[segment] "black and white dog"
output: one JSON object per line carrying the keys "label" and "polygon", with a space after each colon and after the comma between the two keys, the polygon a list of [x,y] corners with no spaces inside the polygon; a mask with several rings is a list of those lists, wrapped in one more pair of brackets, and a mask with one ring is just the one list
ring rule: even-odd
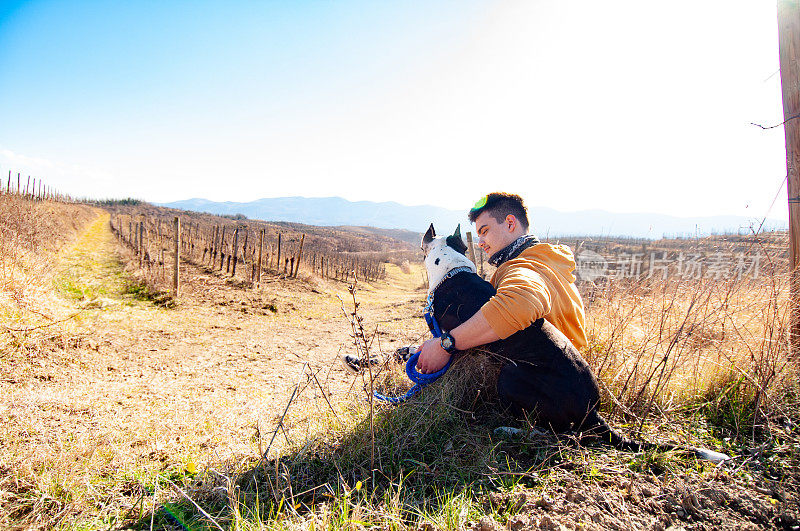
{"label": "black and white dog", "polygon": [[[656,445],[628,440],[612,429],[598,412],[600,398],[597,380],[581,354],[562,333],[546,320],[540,318],[528,327],[507,338],[485,346],[489,351],[506,361],[498,375],[497,389],[500,401],[516,414],[524,413],[540,427],[558,432],[573,430],[591,434],[589,438],[603,441],[619,448],[637,451],[648,448],[673,449],[672,446]],[[466,246],[462,240],[459,226],[453,235],[437,238],[432,223],[422,241],[429,281],[428,306],[442,330],[452,330],[475,314],[496,292],[493,286],[476,274],[474,264],[465,256]],[[728,456],[707,450],[690,449],[700,457],[714,461],[725,460]]]}

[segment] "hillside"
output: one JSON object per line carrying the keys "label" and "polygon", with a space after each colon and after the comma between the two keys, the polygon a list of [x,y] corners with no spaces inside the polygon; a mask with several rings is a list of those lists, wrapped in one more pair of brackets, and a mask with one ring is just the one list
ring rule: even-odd
{"label": "hillside", "polygon": [[[579,285],[586,304],[590,346],[583,353],[602,383],[603,414],[628,435],[650,440],[712,447],[736,456],[721,467],[696,460],[685,452],[627,452],[601,446],[583,447],[574,433],[558,437],[498,412],[492,381],[498,364],[477,350],[453,365],[450,373],[403,406],[391,407],[369,402],[371,386],[392,395],[409,387],[401,368],[389,361],[395,349],[429,338],[422,313],[427,287],[416,247],[370,229],[265,223],[182,213],[181,295],[171,297],[170,222],[177,211],[146,205],[109,205],[105,210],[81,205],[18,201],[0,195],[0,236],[4,251],[0,378],[0,527],[12,529],[102,529],[126,527],[164,529],[585,529],[752,529],[799,526],[797,370],[786,361],[786,284],[777,255],[765,254],[760,276],[724,279],[702,273],[696,278],[621,275]],[[208,256],[207,241],[222,227],[253,236],[263,228],[273,246],[278,233],[293,242],[304,233],[308,256],[368,260],[394,259],[406,252],[408,263],[383,262],[384,276],[352,285],[304,260],[295,279],[279,264],[266,262],[258,283],[247,266],[233,272]],[[701,254],[777,252],[782,242],[765,240],[643,242],[660,252]],[[614,256],[642,254],[642,241],[581,241],[595,252]],[[383,362],[357,377],[343,370],[338,358],[342,353],[377,355]],[[126,239],[135,221],[146,229],[140,246]],[[500,425],[518,428],[518,432],[495,431]],[[26,226],[30,237],[13,239]],[[227,256],[235,248],[218,246]]]}

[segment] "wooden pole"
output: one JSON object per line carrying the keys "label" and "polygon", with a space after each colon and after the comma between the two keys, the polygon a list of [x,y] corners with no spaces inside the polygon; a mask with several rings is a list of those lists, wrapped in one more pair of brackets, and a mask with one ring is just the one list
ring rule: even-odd
{"label": "wooden pole", "polygon": [[469,257],[473,264],[476,264],[476,260],[472,236],[471,232],[468,231],[466,234],[468,250],[469,250]]}
{"label": "wooden pole", "polygon": [[138,229],[137,246],[139,257],[139,268],[141,269],[143,265],[144,254],[143,250],[144,250],[143,240],[144,230],[144,221],[140,220],[138,225]]}
{"label": "wooden pole", "polygon": [[247,226],[244,227],[245,235],[243,244],[241,260],[243,264],[247,264],[247,251],[249,236],[249,230]]}
{"label": "wooden pole", "polygon": [[233,262],[232,271],[232,276],[235,277],[236,273],[236,268],[238,256],[238,241],[239,227],[236,227],[234,232],[233,243],[233,247],[232,258]]}
{"label": "wooden pole", "polygon": [[151,265],[148,244],[148,231],[143,220],[141,229],[142,249],[142,258],[147,266],[149,271]]}
{"label": "wooden pole", "polygon": [[256,276],[256,282],[260,285],[261,279],[262,262],[263,250],[263,245],[265,230],[261,228],[259,238],[258,264]]}
{"label": "wooden pole", "polygon": [[[277,271],[280,267],[281,251],[281,233],[278,234],[277,248],[277,252],[276,269]],[[284,271],[285,273],[285,269],[284,267]]]}
{"label": "wooden pole", "polygon": [[174,219],[174,234],[175,238],[174,247],[174,254],[175,258],[174,263],[173,288],[174,298],[177,299],[179,295],[179,287],[180,283],[179,274],[180,250],[180,219],[176,216]]}
{"label": "wooden pole", "polygon": [[295,263],[295,266],[293,274],[293,278],[296,278],[298,273],[300,262],[300,261],[302,254],[305,234],[302,234],[298,252],[297,255],[297,259]]}
{"label": "wooden pole", "polygon": [[220,243],[220,264],[219,268],[221,271],[224,265],[225,256],[224,251],[225,232],[225,228],[223,225]]}
{"label": "wooden pole", "polygon": [[800,272],[798,268],[800,261],[800,0],[778,0],[779,56],[784,116],[787,174],[787,188],[790,228],[790,291],[791,309],[790,346],[791,356],[795,359],[800,359]]}
{"label": "wooden pole", "polygon": [[220,230],[219,226],[215,226],[215,230],[213,239],[212,256],[210,261],[213,269],[218,252],[218,242],[220,234]]}

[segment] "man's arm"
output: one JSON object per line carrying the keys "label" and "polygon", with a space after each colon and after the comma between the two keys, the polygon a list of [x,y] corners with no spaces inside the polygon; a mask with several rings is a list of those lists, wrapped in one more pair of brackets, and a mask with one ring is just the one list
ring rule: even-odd
{"label": "man's arm", "polygon": [[[456,349],[464,350],[495,341],[500,339],[491,327],[481,311],[478,311],[469,319],[454,329],[449,331],[455,341]],[[421,373],[433,373],[445,366],[451,355],[441,348],[440,338],[434,338],[424,342],[417,366]]]}
{"label": "man's arm", "polygon": [[[457,350],[463,350],[495,341],[499,339],[508,337],[517,331],[525,328],[537,319],[549,313],[551,309],[551,295],[545,281],[540,274],[526,267],[521,267],[504,275],[497,287],[497,293],[477,312],[469,319],[451,331]],[[439,338],[435,338],[424,342],[417,365],[421,373],[435,373],[446,364],[450,356],[441,346]],[[487,314],[496,328],[490,325]]]}

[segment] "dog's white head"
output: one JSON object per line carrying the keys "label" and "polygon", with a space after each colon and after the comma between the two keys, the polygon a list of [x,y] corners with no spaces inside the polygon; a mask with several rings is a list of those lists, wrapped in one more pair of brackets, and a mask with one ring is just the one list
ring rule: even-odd
{"label": "dog's white head", "polygon": [[435,289],[448,272],[458,267],[469,267],[472,272],[476,271],[475,264],[464,255],[467,248],[461,237],[459,224],[453,235],[442,237],[436,237],[434,228],[432,223],[423,237],[422,242],[422,249],[425,254],[424,262],[428,273],[429,285],[429,290]]}

